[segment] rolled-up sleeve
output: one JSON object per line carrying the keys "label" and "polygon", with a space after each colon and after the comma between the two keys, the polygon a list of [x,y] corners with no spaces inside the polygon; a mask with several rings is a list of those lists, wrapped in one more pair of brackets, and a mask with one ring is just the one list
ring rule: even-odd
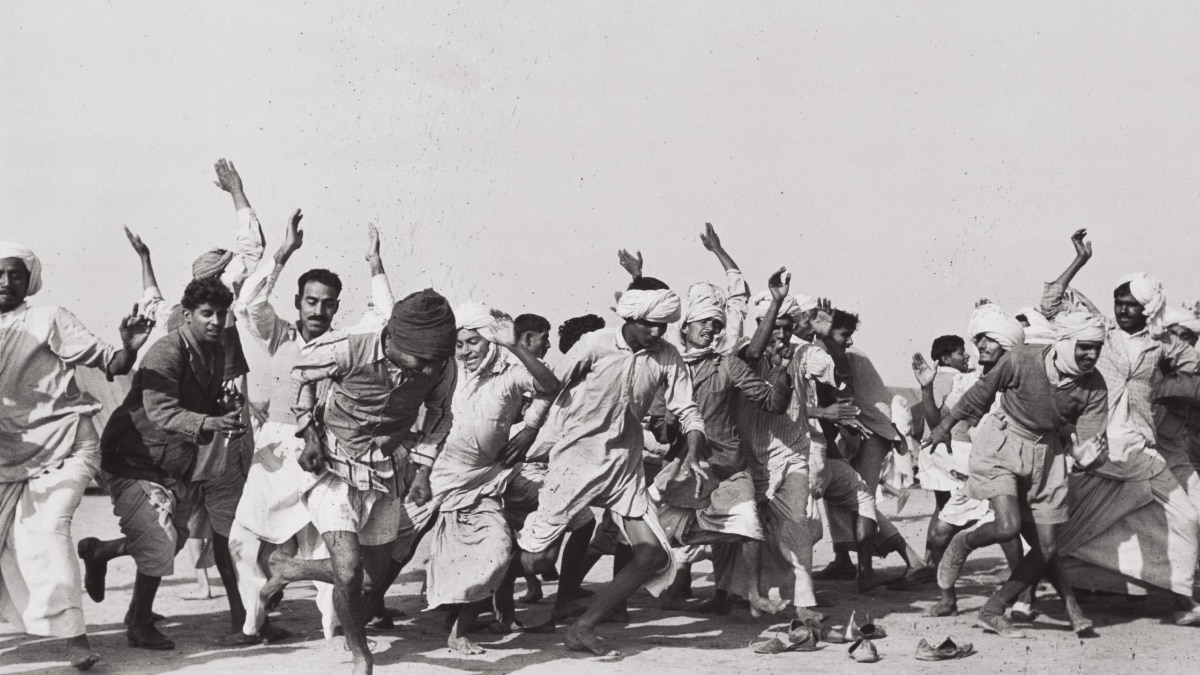
{"label": "rolled-up sleeve", "polygon": [[426,396],[424,403],[425,413],[420,440],[410,453],[410,457],[416,464],[431,468],[441,451],[453,423],[452,402],[457,380],[457,368],[450,359],[444,365],[438,381]]}
{"label": "rolled-up sleeve", "polygon": [[240,316],[250,333],[264,348],[268,354],[273,355],[285,339],[289,324],[278,316],[269,299],[283,268],[273,260],[271,265],[262,267],[247,278],[240,291],[235,306],[235,314]]}
{"label": "rolled-up sleeve", "polygon": [[238,225],[233,249],[234,257],[224,271],[221,278],[228,288],[238,291],[250,272],[257,267],[263,255],[265,243],[262,236],[260,223],[254,210],[250,208],[242,208],[237,211]]}

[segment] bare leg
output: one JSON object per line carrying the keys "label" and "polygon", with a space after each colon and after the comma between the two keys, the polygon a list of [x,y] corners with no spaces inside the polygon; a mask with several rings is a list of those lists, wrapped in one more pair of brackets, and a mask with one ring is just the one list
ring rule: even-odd
{"label": "bare leg", "polygon": [[[750,572],[751,578],[749,582],[748,599],[752,616],[756,618],[764,614],[776,614],[784,609],[787,605],[787,601],[782,599],[774,601],[761,595],[761,556],[762,546],[760,541],[748,540],[741,545],[746,567]],[[717,592],[722,594],[725,605],[729,605],[728,594],[721,591]]]}
{"label": "bare leg", "polygon": [[186,546],[195,566],[195,571],[198,589],[193,593],[185,594],[183,597],[190,600],[195,599],[210,599],[213,597],[210,583],[207,573],[206,568],[199,566],[203,557],[204,540],[199,538],[188,538]]}
{"label": "bare leg", "polygon": [[475,655],[482,654],[486,651],[468,639],[467,635],[472,628],[478,615],[479,607],[477,603],[460,604],[454,612],[455,618],[450,633],[447,644],[450,649],[462,655]]}
{"label": "bare leg", "polygon": [[576,651],[587,651],[600,656],[618,656],[619,652],[608,649],[595,633],[596,625],[611,612],[620,606],[652,577],[654,573],[666,563],[667,554],[662,548],[652,529],[641,518],[630,518],[625,520],[625,530],[632,548],[632,558],[603,590],[599,592],[589,608],[568,631],[565,641],[567,648]]}
{"label": "bare leg", "polygon": [[365,605],[363,591],[363,573],[362,561],[357,533],[348,531],[331,531],[322,534],[331,556],[332,580],[334,587],[334,606],[343,629],[346,644],[352,655],[353,671],[356,675],[368,675],[373,672],[373,657],[369,650],[365,632]]}
{"label": "bare leg", "polygon": [[[954,536],[963,529],[935,518],[929,527],[927,542],[932,563],[936,567],[941,561],[947,547]],[[921,615],[927,617],[937,617],[954,616],[958,613],[956,590],[952,584],[950,587],[941,589],[941,596],[937,604],[925,610]]]}
{"label": "bare leg", "polygon": [[[1024,591],[1037,583],[1045,572],[1049,561],[1056,556],[1056,545],[1053,525],[1026,524],[1022,529],[1031,547],[1011,575],[1009,580],[989,599],[979,614],[979,622],[987,630],[993,631],[1002,637],[1016,638],[1025,637],[1024,632],[1014,628],[1004,612]],[[997,520],[1002,516],[997,510]]]}
{"label": "bare leg", "polygon": [[214,532],[212,536],[214,557],[219,574],[225,589],[230,610],[231,632],[238,633],[245,621],[246,612],[241,599],[237,583],[237,577],[230,551],[228,537],[218,534]]}
{"label": "bare leg", "polygon": [[81,671],[86,671],[93,667],[100,659],[99,655],[92,651],[86,632],[85,634],[65,639],[66,643],[68,659],[73,667]]}
{"label": "bare leg", "polygon": [[686,603],[683,598],[685,590],[690,584],[691,568],[691,564],[685,564],[677,567],[675,579],[671,585],[662,595],[660,599],[660,608],[664,610],[673,611],[681,610],[686,607]]}

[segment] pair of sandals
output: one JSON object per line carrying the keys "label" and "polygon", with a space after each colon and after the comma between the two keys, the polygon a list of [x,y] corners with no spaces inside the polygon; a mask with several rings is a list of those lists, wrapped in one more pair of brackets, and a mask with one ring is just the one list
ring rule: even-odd
{"label": "pair of sandals", "polygon": [[751,645],[753,652],[761,654],[776,654],[788,652],[807,652],[816,651],[821,648],[819,644],[823,630],[817,622],[811,620],[805,621],[795,619],[790,622],[786,636],[779,632],[771,639]]}
{"label": "pair of sandals", "polygon": [[964,658],[976,652],[971,643],[957,643],[952,637],[948,637],[936,647],[932,646],[927,640],[921,639],[917,647],[915,659],[925,661],[938,661]]}
{"label": "pair of sandals", "polygon": [[853,644],[863,640],[873,640],[885,638],[887,634],[884,628],[873,621],[869,615],[864,615],[865,619],[861,625],[857,621],[856,612],[852,612],[850,619],[844,626],[834,626],[824,630],[822,637],[826,642],[838,644]]}

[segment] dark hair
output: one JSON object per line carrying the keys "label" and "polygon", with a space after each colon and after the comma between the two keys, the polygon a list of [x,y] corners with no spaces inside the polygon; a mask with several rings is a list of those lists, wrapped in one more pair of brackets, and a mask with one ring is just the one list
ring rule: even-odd
{"label": "dark hair", "polygon": [[193,311],[203,304],[208,304],[220,310],[227,310],[232,304],[234,300],[233,294],[217,276],[203,279],[195,279],[189,282],[185,289],[181,303],[182,307],[189,311]]}
{"label": "dark hair", "polygon": [[574,346],[583,335],[605,328],[606,324],[605,319],[593,314],[588,314],[582,316],[570,318],[563,323],[558,329],[560,351],[565,354]]}
{"label": "dark hair", "polygon": [[831,323],[831,329],[844,329],[852,331],[856,331],[858,327],[859,321],[858,315],[838,309],[834,309],[832,314]]}
{"label": "dark hair", "polygon": [[532,314],[521,314],[514,319],[514,332],[517,339],[528,332],[543,333],[547,333],[551,330],[551,326],[548,320],[540,315]]}
{"label": "dark hair", "polygon": [[641,290],[645,291],[654,290],[669,290],[669,286],[664,282],[656,278],[643,276],[635,279],[628,285],[627,290]]}
{"label": "dark hair", "polygon": [[930,356],[935,361],[940,361],[943,356],[947,356],[961,349],[965,349],[965,341],[961,337],[954,335],[944,335],[934,339],[931,349]]}
{"label": "dark hair", "polygon": [[339,296],[342,290],[342,283],[338,275],[326,269],[320,268],[316,268],[308,271],[299,277],[298,284],[298,294],[303,295],[305,286],[311,282],[316,282],[334,289]]}

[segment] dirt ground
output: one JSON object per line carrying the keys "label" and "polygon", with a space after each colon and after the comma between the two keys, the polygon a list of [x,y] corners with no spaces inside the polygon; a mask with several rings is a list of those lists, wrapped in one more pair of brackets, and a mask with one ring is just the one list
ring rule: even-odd
{"label": "dirt ground", "polygon": [[[557,673],[565,672],[648,673],[828,672],[872,668],[898,674],[931,672],[1014,673],[1196,673],[1200,668],[1192,651],[1200,641],[1200,630],[1169,625],[1169,599],[1159,595],[1137,603],[1121,598],[1083,598],[1084,608],[1096,623],[1099,637],[1082,640],[1073,635],[1053,591],[1044,590],[1038,609],[1044,613],[1030,629],[1030,640],[1003,640],[973,627],[974,614],[1005,570],[999,549],[991,547],[969,561],[961,592],[960,617],[924,620],[918,613],[936,598],[935,586],[904,592],[878,590],[868,596],[857,593],[852,582],[826,582],[817,586],[836,623],[844,622],[851,610],[870,613],[889,634],[875,643],[883,659],[876,664],[859,664],[848,659],[845,645],[826,645],[819,652],[756,655],[747,646],[760,635],[770,635],[772,622],[753,620],[743,608],[726,617],[660,611],[655,600],[643,592],[633,598],[629,625],[604,625],[601,632],[621,649],[625,657],[615,663],[565,651],[560,635],[476,636],[488,653],[474,657],[459,657],[446,650],[441,612],[426,612],[421,594],[426,547],[389,593],[389,605],[408,612],[397,631],[372,633],[378,672],[435,673],[484,672]],[[272,622],[297,634],[282,644],[233,649],[214,647],[210,642],[227,630],[225,599],[185,600],[197,587],[186,551],[177,559],[176,574],[163,582],[155,609],[168,617],[159,627],[178,643],[175,652],[150,652],[127,647],[121,623],[130,595],[134,567],[127,557],[109,566],[107,599],[99,605],[84,599],[93,647],[103,657],[92,673],[349,673],[349,656],[339,639],[324,641],[311,587],[293,586]],[[0,673],[70,673],[60,642],[15,634],[0,624]],[[73,523],[75,536],[115,537],[119,531],[106,496],[88,495]],[[974,643],[978,653],[961,662],[927,663],[913,659],[918,639],[939,640],[948,635]],[[916,492],[896,521],[909,541],[921,548],[932,501],[925,493]],[[519,606],[518,619],[533,624],[548,613],[550,600]],[[712,594],[708,562],[696,565],[696,603]],[[603,560],[588,579],[589,584],[602,584],[610,577],[610,562]],[[827,541],[817,545],[815,565],[822,566],[831,555]],[[901,562],[893,556],[878,567],[886,574],[899,573]],[[893,514],[895,501],[888,499],[882,507]],[[212,569],[213,589],[220,590],[220,582]],[[546,583],[547,597],[557,585]]]}

